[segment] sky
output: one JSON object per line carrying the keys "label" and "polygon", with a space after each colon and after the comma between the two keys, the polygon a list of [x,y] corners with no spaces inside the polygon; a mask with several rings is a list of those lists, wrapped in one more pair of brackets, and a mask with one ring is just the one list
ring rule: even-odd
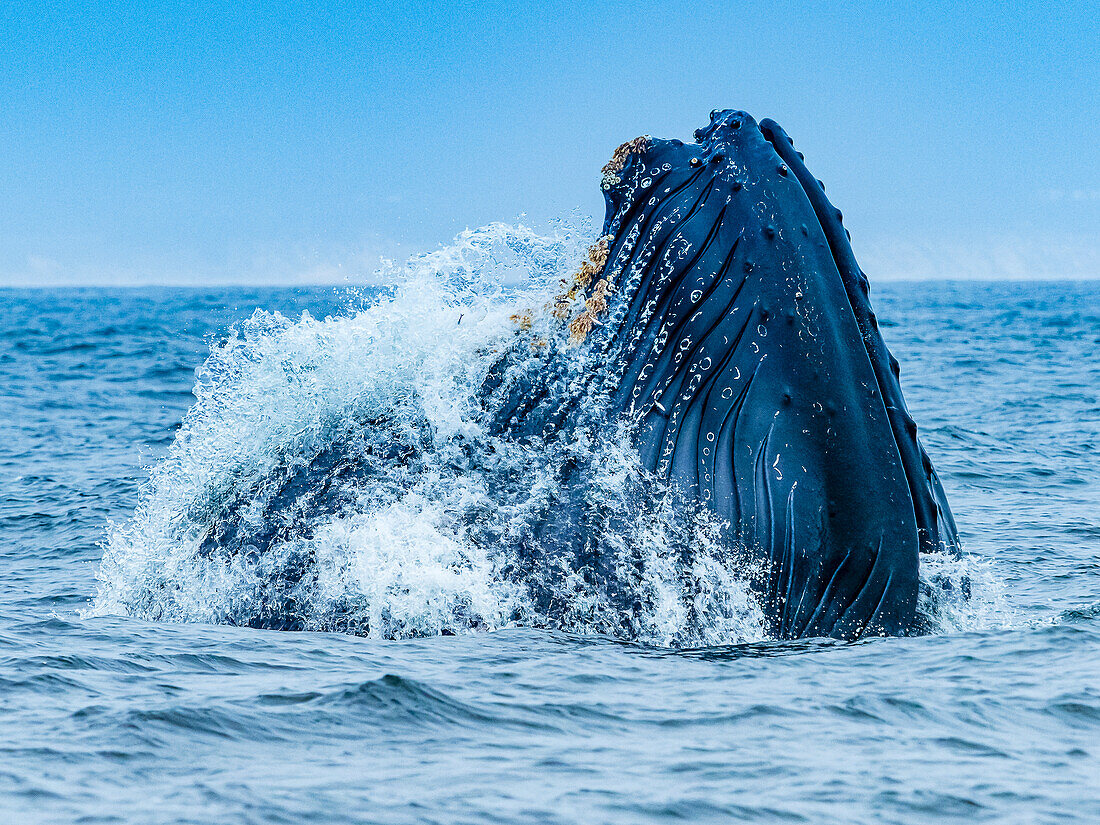
{"label": "sky", "polygon": [[41,2],[4,2],[0,15],[0,285],[270,284],[371,282],[382,258],[402,259],[447,244],[460,230],[499,221],[550,229],[556,221],[603,220],[599,169],[618,144],[639,134],[688,139],[714,108],[740,108],[783,125],[844,214],[857,256],[870,278],[1100,278],[1100,10],[1096,3],[773,2],[373,3]]}

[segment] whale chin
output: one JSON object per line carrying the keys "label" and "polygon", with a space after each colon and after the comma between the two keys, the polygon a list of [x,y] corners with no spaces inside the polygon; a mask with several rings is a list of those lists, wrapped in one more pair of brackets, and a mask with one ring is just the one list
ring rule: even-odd
{"label": "whale chin", "polygon": [[[856,263],[840,216],[782,128],[768,119],[758,123],[743,111],[716,111],[693,143],[642,137],[621,146],[604,171],[606,260],[576,283],[563,306],[575,343],[582,341],[599,365],[590,385],[606,394],[610,416],[627,422],[644,467],[720,518],[728,541],[745,557],[773,634],[779,637],[893,635],[916,632],[919,554],[958,544],[945,496],[902,398],[897,365],[884,344],[868,299],[868,282]],[[519,401],[502,411],[511,432],[549,431],[560,423]]]}

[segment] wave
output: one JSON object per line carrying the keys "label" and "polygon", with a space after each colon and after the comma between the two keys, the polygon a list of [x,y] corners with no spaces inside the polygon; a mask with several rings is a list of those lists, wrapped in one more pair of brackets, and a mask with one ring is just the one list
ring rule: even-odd
{"label": "wave", "polygon": [[[154,469],[131,519],[110,527],[90,615],[118,614],[153,620],[340,632],[394,639],[531,625],[681,648],[750,642],[766,639],[764,618],[748,584],[751,572],[722,540],[714,517],[648,478],[624,432],[613,426],[581,425],[560,439],[513,440],[497,437],[485,407],[485,388],[508,352],[508,370],[538,374],[556,357],[563,387],[587,368],[582,358],[566,355],[561,330],[548,313],[529,310],[552,303],[558,280],[571,274],[584,251],[583,232],[564,229],[547,238],[522,227],[496,224],[462,233],[451,246],[414,259],[391,276],[398,284],[366,305],[354,293],[341,317],[292,319],[259,309],[214,345],[196,375],[195,400],[165,458]],[[922,564],[922,610],[932,630],[956,630],[985,622],[997,609],[994,576],[971,559],[943,556]],[[541,527],[565,511],[585,513],[569,549]]]}

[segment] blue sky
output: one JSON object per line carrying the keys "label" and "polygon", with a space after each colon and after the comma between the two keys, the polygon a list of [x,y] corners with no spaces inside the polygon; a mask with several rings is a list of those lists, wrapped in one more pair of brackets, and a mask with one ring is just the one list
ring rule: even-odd
{"label": "blue sky", "polygon": [[0,15],[0,284],[281,283],[370,279],[382,255],[399,258],[444,244],[465,227],[518,219],[537,228],[572,213],[603,217],[598,170],[617,144],[638,134],[688,138],[714,108],[737,107],[781,122],[845,213],[857,255],[870,277],[1100,277],[1100,16],[1094,3],[699,3],[661,2],[551,3],[227,4],[192,1],[173,3],[7,3]]}

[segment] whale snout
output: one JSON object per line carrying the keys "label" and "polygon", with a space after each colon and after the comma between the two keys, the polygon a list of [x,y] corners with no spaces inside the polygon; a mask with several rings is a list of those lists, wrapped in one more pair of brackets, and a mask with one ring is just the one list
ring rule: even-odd
{"label": "whale snout", "polygon": [[758,128],[756,121],[747,112],[740,110],[727,109],[711,111],[710,123],[706,126],[695,130],[694,135],[696,142],[703,144],[719,140],[724,136],[742,129],[750,130]]}

